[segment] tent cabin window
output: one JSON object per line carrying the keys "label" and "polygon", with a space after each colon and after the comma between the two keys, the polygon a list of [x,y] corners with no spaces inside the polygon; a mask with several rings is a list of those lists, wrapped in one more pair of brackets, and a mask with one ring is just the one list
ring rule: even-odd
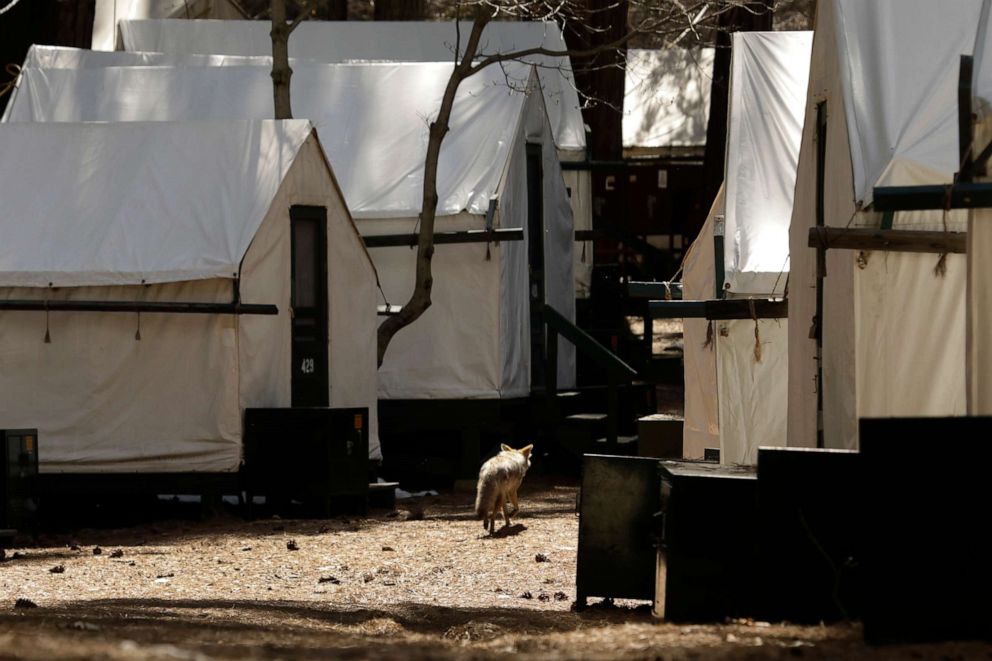
{"label": "tent cabin window", "polygon": [[293,407],[327,407],[329,401],[328,354],[327,242],[326,213],[325,207],[293,206],[290,210],[291,237],[292,373],[291,386]]}
{"label": "tent cabin window", "polygon": [[545,333],[543,317],[543,309],[545,302],[543,184],[542,144],[529,142],[526,146],[527,209],[531,344],[531,388],[543,387],[545,379]]}

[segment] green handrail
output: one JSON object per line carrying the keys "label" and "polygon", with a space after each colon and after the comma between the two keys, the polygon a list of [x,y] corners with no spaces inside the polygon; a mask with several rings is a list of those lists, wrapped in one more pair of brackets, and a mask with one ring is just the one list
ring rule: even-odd
{"label": "green handrail", "polygon": [[544,310],[545,321],[548,327],[568,340],[579,350],[590,356],[600,367],[616,372],[622,376],[633,377],[637,375],[637,371],[584,331],[579,328],[549,305],[545,305]]}
{"label": "green handrail", "polygon": [[608,373],[608,402],[607,441],[615,447],[618,437],[619,384],[621,379],[628,381],[637,375],[636,371],[613,353],[550,306],[545,305],[543,311],[544,320],[547,330],[547,348],[545,382],[547,432],[549,439],[554,433],[554,423],[557,419],[557,372],[558,336],[560,335],[569,341],[580,351],[591,357],[597,365],[606,369]]}

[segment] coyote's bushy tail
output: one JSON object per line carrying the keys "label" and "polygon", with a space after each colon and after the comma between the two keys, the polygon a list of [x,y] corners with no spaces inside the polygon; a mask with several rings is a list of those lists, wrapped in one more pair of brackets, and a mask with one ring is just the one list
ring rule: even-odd
{"label": "coyote's bushy tail", "polygon": [[495,506],[498,494],[497,482],[493,479],[487,479],[487,476],[483,475],[479,479],[477,487],[477,495],[475,505],[475,509],[478,519],[485,519],[489,517]]}

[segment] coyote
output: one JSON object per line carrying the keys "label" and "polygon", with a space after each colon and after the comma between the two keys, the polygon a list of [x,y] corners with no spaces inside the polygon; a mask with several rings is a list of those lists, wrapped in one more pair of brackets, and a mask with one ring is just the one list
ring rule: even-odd
{"label": "coyote", "polygon": [[[484,527],[491,534],[495,533],[495,521],[497,513],[502,512],[505,527],[510,525],[510,515],[519,512],[519,506],[517,498],[517,491],[527,470],[530,466],[530,457],[533,445],[529,445],[518,450],[501,443],[501,452],[484,463],[480,470],[475,507],[477,516],[484,521]],[[513,508],[512,512],[506,511],[511,503]]]}

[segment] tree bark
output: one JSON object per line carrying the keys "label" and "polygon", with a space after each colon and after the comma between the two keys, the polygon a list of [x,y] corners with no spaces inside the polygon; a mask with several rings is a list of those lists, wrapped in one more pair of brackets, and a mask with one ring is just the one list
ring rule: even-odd
{"label": "tree bark", "polygon": [[291,27],[286,21],[286,13],[285,0],[271,0],[270,10],[271,18],[271,29],[270,33],[273,51],[273,60],[271,76],[273,81],[274,111],[274,119],[292,119],[290,88],[292,70],[289,64],[288,45]]}
{"label": "tree bark", "polygon": [[[582,111],[586,125],[597,127],[588,144],[589,157],[599,160],[618,160],[622,155],[622,110],[625,82],[624,62],[627,48],[625,44],[617,48],[609,48],[591,56],[571,59],[577,87],[581,95],[590,100],[590,106]],[[584,0],[583,6],[589,17],[587,21],[573,21],[566,24],[566,39],[571,50],[592,50],[619,40],[628,32],[628,3],[611,0]]]}
{"label": "tree bark", "polygon": [[473,62],[482,33],[491,18],[480,8],[475,15],[471,32],[460,60],[456,60],[456,64],[446,86],[437,117],[429,126],[429,136],[425,166],[416,261],[415,287],[411,297],[396,315],[387,317],[379,327],[377,335],[378,351],[378,366],[381,367],[388,345],[397,332],[417,320],[431,305],[431,295],[433,283],[432,262],[434,251],[434,236],[435,218],[438,201],[437,186],[437,172],[440,152],[443,141],[449,129],[449,122],[457,90],[462,81],[474,74]]}
{"label": "tree bark", "polygon": [[427,0],[374,0],[374,20],[381,21],[419,21],[426,20]]}
{"label": "tree bark", "polygon": [[768,31],[772,29],[773,13],[771,0],[761,0],[751,3],[751,8],[735,8],[720,16],[716,39],[710,102],[710,108],[704,157],[704,198],[706,208],[715,197],[723,181],[725,165],[729,95],[729,83],[731,56],[731,33],[737,31]]}

